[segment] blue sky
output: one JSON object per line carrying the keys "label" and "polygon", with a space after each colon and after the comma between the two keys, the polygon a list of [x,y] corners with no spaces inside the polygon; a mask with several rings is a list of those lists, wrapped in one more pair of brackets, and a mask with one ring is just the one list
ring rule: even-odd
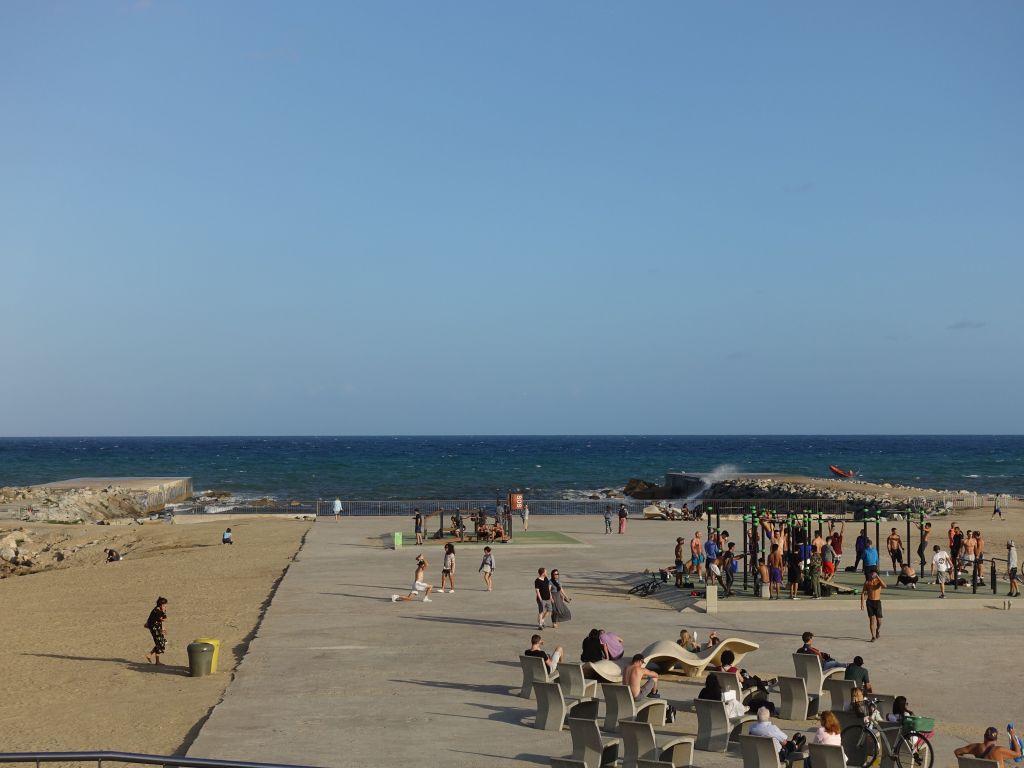
{"label": "blue sky", "polygon": [[933,433],[1024,433],[1022,321],[1024,5],[1011,2],[806,3],[190,2],[25,2],[0,3],[0,257],[2,261],[0,435],[154,434]]}

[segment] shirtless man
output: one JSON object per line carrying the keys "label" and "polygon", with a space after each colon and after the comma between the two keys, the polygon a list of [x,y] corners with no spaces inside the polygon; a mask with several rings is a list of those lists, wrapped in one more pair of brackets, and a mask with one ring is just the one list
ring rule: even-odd
{"label": "shirtless man", "polygon": [[973,743],[954,750],[954,755],[958,757],[968,755],[987,760],[994,760],[1001,768],[1005,765],[1004,760],[1018,758],[1022,755],[1019,741],[1013,728],[1008,728],[1011,741],[1015,745],[1011,748],[998,745],[999,732],[996,727],[991,726],[985,730],[983,743]]}
{"label": "shirtless man", "polygon": [[690,543],[690,549],[691,555],[688,570],[696,573],[698,578],[702,578],[703,572],[704,552],[699,530],[697,531]]}
{"label": "shirtless man", "polygon": [[965,571],[969,569],[973,572],[975,569],[975,565],[978,543],[972,531],[968,531],[963,538],[963,553],[962,557]]}
{"label": "shirtless man", "polygon": [[887,549],[893,565],[893,574],[898,574],[901,569],[903,562],[903,545],[901,537],[896,528],[893,527],[887,539]]}
{"label": "shirtless man", "polygon": [[423,581],[425,575],[425,571],[428,565],[428,561],[420,555],[416,556],[416,566],[413,585],[411,591],[405,596],[401,596],[397,594],[393,594],[391,598],[392,602],[401,601],[411,601],[416,599],[421,592],[424,593],[423,602],[432,602],[429,596],[433,589],[432,585],[428,584]]}
{"label": "shirtless man", "polygon": [[675,586],[682,589],[685,570],[684,565],[684,543],[685,541],[683,537],[677,537],[674,554],[675,566]]}
{"label": "shirtless man", "polygon": [[658,691],[658,674],[645,668],[645,662],[642,654],[635,654],[630,664],[626,669],[623,676],[623,683],[628,686],[634,701],[640,701],[645,698],[660,698]]}
{"label": "shirtless man", "polygon": [[981,532],[976,530],[973,534],[976,545],[974,565],[974,577],[977,582],[982,581],[982,568],[984,561],[984,541]]}
{"label": "shirtless man", "polygon": [[811,543],[811,550],[821,552],[823,549],[825,542],[822,536],[822,532],[820,529],[815,531],[815,533]]}
{"label": "shirtless man", "polygon": [[878,575],[877,571],[869,570],[861,591],[861,597],[860,606],[862,611],[866,609],[869,620],[869,629],[871,636],[871,642],[875,642],[879,636],[883,616],[881,598],[881,590],[887,586]]}
{"label": "shirtless man", "polygon": [[926,566],[926,552],[928,551],[929,539],[931,532],[931,523],[929,522],[923,524],[918,521],[917,526],[920,536],[920,541],[917,552],[920,562],[920,570],[924,570]]}
{"label": "shirtless man", "polygon": [[780,594],[782,579],[783,559],[781,550],[778,544],[773,543],[768,557],[767,564],[769,568],[770,587],[769,600],[774,593],[775,600],[781,600]]}

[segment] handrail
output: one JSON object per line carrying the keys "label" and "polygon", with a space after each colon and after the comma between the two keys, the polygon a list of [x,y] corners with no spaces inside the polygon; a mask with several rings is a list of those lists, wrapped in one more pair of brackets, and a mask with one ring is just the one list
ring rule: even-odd
{"label": "handrail", "polygon": [[0,763],[24,763],[61,762],[77,762],[96,761],[99,766],[104,761],[126,763],[135,763],[166,766],[175,766],[183,768],[315,768],[310,766],[227,760],[181,756],[166,756],[138,753],[107,751],[83,751],[79,752],[36,752],[0,753]]}

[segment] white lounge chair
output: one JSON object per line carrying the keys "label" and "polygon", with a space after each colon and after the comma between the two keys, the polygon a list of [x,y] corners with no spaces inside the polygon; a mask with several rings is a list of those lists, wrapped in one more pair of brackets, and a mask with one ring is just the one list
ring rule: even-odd
{"label": "white lounge chair", "polygon": [[657,664],[659,671],[668,671],[678,666],[686,676],[699,676],[710,666],[718,666],[721,662],[721,654],[726,650],[732,650],[735,656],[734,664],[738,665],[746,655],[759,649],[759,644],[739,638],[728,638],[719,642],[716,646],[696,653],[683,649],[677,642],[670,640],[663,640],[653,643],[641,652],[648,664]]}
{"label": "white lounge chair", "polygon": [[519,657],[523,675],[523,680],[519,696],[523,698],[530,698],[532,694],[532,688],[533,682],[554,682],[558,680],[558,672],[549,672],[544,659],[540,657],[521,655]]}
{"label": "white lounge chair", "polygon": [[695,749],[706,751],[724,752],[728,750],[729,743],[734,740],[744,723],[756,720],[756,715],[745,715],[737,721],[731,723],[727,715],[724,702],[700,699],[695,699],[694,703],[698,721],[698,731],[695,743]]}
{"label": "white lounge chair", "polygon": [[595,679],[599,681],[614,683],[621,683],[623,678],[623,668],[615,661],[607,659],[595,662],[584,662],[582,665],[584,676],[589,679]]}
{"label": "white lounge chair", "polygon": [[846,768],[847,762],[841,746],[830,744],[824,744],[808,743],[807,746],[809,759],[814,768]]}
{"label": "white lounge chair", "polygon": [[619,721],[623,742],[623,768],[636,768],[639,760],[654,760],[676,768],[693,765],[694,738],[689,736],[671,738],[659,744],[653,726],[649,723],[635,720],[625,719]]}
{"label": "white lounge chair", "polygon": [[533,686],[537,702],[537,713],[535,719],[534,727],[539,729],[560,731],[564,728],[564,724],[567,717],[576,717],[584,719],[596,719],[598,715],[599,701],[593,698],[588,698],[576,701],[572,699],[567,702],[558,683],[549,683],[534,681]]}
{"label": "white lounge chair", "polygon": [[585,768],[599,768],[606,765],[612,765],[618,760],[621,743],[621,738],[604,738],[601,733],[597,721],[577,718],[568,718],[568,723],[572,741],[572,754],[569,759],[581,762]]}
{"label": "white lounge chair", "polygon": [[558,683],[562,690],[563,694],[567,699],[572,698],[581,699],[597,696],[598,684],[596,680],[589,680],[585,678],[582,664],[563,662],[558,665]]}
{"label": "white lounge chair", "polygon": [[619,721],[625,719],[634,719],[660,726],[665,724],[668,702],[663,699],[645,699],[639,702],[635,701],[628,686],[622,684],[602,683],[602,691],[605,702],[605,717],[602,729],[607,732],[617,732]]}

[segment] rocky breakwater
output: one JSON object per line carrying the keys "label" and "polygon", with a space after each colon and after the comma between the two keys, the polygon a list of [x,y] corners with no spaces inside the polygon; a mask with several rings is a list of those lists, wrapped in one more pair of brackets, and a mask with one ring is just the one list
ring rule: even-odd
{"label": "rocky breakwater", "polygon": [[142,515],[146,507],[146,492],[111,485],[104,488],[69,489],[38,486],[0,488],[0,504],[18,519],[35,522],[52,522],[73,523]]}
{"label": "rocky breakwater", "polygon": [[875,485],[861,484],[846,488],[837,488],[824,485],[823,481],[811,482],[765,478],[737,478],[714,483],[702,496],[701,501],[720,499],[821,499],[844,502],[847,511],[858,512],[865,509],[876,510],[903,510],[911,505],[917,510],[933,513],[945,509],[945,498],[933,491],[889,484]]}

